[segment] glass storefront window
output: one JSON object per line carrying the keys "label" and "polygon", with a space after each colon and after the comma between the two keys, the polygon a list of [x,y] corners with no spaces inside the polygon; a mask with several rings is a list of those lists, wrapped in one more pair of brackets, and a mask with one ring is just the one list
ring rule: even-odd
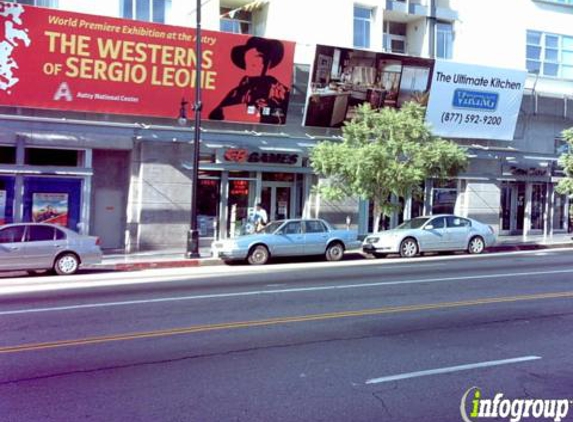
{"label": "glass storefront window", "polygon": [[262,176],[262,180],[265,181],[291,182],[295,181],[295,174],[293,173],[271,173],[265,172]]}
{"label": "glass storefront window", "polygon": [[14,147],[4,146],[0,146],[0,163],[3,164],[16,164],[16,148]]}
{"label": "glass storefront window", "polygon": [[203,237],[215,237],[216,233],[216,223],[219,212],[220,194],[220,180],[216,179],[200,179],[199,182],[197,195],[200,199],[197,204],[198,216],[197,215],[199,235]]}
{"label": "glass storefront window", "polygon": [[29,165],[44,166],[60,166],[75,167],[79,166],[80,159],[80,152],[76,150],[55,149],[39,148],[26,148],[25,153],[25,164]]}
{"label": "glass storefront window", "polygon": [[565,217],[566,195],[561,195],[556,193],[555,196],[554,208],[553,221],[553,230],[564,230],[566,226],[565,223]]}
{"label": "glass storefront window", "polygon": [[252,172],[244,171],[229,171],[229,179],[252,179],[256,178],[256,173]]}
{"label": "glass storefront window", "polygon": [[13,222],[13,213],[14,191],[14,178],[2,176],[0,179],[0,224],[7,224]]}
{"label": "glass storefront window", "polygon": [[544,215],[546,196],[547,189],[545,184],[532,184],[531,212],[531,230],[543,230],[544,222]]}
{"label": "glass storefront window", "polygon": [[248,220],[249,214],[253,211],[254,207],[256,184],[255,180],[230,179],[229,182],[228,209],[228,237],[235,237],[244,233],[247,229]]}
{"label": "glass storefront window", "polygon": [[454,213],[457,197],[457,180],[451,179],[453,180],[434,180],[432,192],[432,214],[449,214]]}
{"label": "glass storefront window", "polygon": [[432,191],[432,214],[450,214],[454,213],[455,206],[457,197],[457,189],[453,188],[434,188]]}

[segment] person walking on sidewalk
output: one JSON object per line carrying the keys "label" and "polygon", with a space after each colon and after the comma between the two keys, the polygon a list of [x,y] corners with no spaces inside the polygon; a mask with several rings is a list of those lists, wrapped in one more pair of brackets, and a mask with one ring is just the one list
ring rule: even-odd
{"label": "person walking on sidewalk", "polygon": [[261,203],[256,204],[256,209],[254,215],[255,228],[255,232],[261,232],[268,223],[268,215],[265,209],[263,208]]}

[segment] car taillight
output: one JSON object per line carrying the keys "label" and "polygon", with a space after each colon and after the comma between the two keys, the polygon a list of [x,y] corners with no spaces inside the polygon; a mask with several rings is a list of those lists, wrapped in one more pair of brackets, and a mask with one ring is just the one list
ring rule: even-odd
{"label": "car taillight", "polygon": [[494,234],[494,229],[490,224],[488,227],[489,229],[491,234]]}
{"label": "car taillight", "polygon": [[99,246],[101,243],[100,238],[98,237],[96,237],[95,244]]}

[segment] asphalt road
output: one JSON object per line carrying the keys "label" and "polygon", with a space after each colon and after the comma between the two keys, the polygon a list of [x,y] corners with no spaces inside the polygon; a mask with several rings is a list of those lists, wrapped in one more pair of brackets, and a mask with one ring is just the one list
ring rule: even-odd
{"label": "asphalt road", "polygon": [[[460,421],[462,397],[471,387],[479,387],[482,399],[493,399],[497,392],[509,399],[573,399],[573,251],[548,251],[479,256],[449,256],[404,260],[374,260],[337,263],[303,263],[256,268],[234,267],[131,274],[99,274],[68,278],[45,278],[39,282],[44,290],[64,279],[66,289],[0,295],[0,421]],[[566,400],[567,416],[562,420],[573,420],[573,404]],[[470,413],[475,391],[471,391],[464,407]],[[15,279],[14,285],[35,284],[34,279]],[[474,418],[470,420],[510,420],[506,418]]]}

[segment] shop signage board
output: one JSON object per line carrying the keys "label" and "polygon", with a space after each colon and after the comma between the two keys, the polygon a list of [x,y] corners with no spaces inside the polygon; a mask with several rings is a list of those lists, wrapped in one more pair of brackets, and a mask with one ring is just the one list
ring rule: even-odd
{"label": "shop signage board", "polygon": [[390,107],[396,108],[407,101],[415,101],[423,105],[427,103],[434,60],[414,57],[347,48],[317,45],[309,84],[304,125],[322,127],[339,127],[354,116],[357,104],[369,103],[373,108]]}
{"label": "shop signage board", "polygon": [[240,164],[261,165],[298,166],[298,167],[302,166],[302,158],[300,154],[288,152],[278,152],[254,151],[243,148],[229,148],[217,150],[216,155],[217,162],[222,163],[233,163]]}
{"label": "shop signage board", "polygon": [[495,68],[437,60],[435,66],[431,86],[429,103],[426,114],[426,120],[431,126],[435,134],[443,137],[512,140],[520,109],[525,81],[527,74],[526,70],[518,70]]}
{"label": "shop signage board", "polygon": [[0,43],[2,50],[0,57],[0,105],[98,113],[178,118],[182,98],[190,105],[194,102],[196,69],[200,64],[202,75],[202,118],[246,123],[285,124],[292,74],[295,43],[205,30],[201,33],[202,55],[198,58],[195,48],[196,34],[195,29],[61,11],[0,1]]}

